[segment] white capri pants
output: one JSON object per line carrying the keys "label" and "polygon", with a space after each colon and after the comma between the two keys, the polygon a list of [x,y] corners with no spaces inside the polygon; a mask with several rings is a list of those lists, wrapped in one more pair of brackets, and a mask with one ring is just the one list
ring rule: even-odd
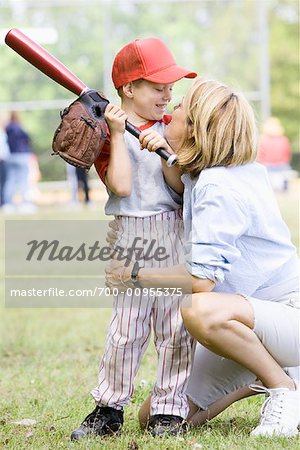
{"label": "white capri pants", "polygon": [[[268,351],[279,364],[286,369],[290,376],[299,380],[300,376],[300,349],[299,328],[300,320],[299,297],[299,293],[294,293],[277,302],[260,300],[252,297],[245,297],[253,306],[255,322],[253,330]],[[193,365],[186,393],[191,400],[200,408],[205,410],[213,403],[226,395],[250,384],[256,380],[256,375],[235,362],[215,354],[201,345],[197,344]]]}

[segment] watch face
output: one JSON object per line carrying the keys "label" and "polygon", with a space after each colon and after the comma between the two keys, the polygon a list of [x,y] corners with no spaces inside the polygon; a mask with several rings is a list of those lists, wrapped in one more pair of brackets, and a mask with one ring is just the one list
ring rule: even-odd
{"label": "watch face", "polygon": [[134,285],[139,286],[138,279],[138,273],[140,268],[138,263],[137,260],[134,264],[131,274],[131,281],[132,281]]}
{"label": "watch face", "polygon": [[139,269],[139,265],[138,262],[135,262],[132,270],[131,277],[132,281],[137,281]]}

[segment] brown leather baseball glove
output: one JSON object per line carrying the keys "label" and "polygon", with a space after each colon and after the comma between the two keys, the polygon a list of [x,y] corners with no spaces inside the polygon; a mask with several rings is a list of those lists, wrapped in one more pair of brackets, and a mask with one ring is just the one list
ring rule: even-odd
{"label": "brown leather baseball glove", "polygon": [[67,162],[77,167],[83,168],[88,170],[99,156],[103,146],[107,137],[107,125],[104,118],[104,112],[106,107],[109,102],[102,93],[93,90],[89,90],[77,99],[61,113],[61,122],[55,132],[52,145],[53,154],[61,157]]}

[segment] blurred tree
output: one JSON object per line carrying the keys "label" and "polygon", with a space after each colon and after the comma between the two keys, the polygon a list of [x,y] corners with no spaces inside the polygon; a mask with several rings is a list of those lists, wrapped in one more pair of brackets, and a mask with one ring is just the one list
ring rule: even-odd
{"label": "blurred tree", "polygon": [[[105,89],[111,101],[119,101],[110,80],[111,65],[114,55],[123,45],[137,37],[157,36],[163,39],[170,48],[179,64],[190,68],[202,75],[220,79],[243,90],[252,102],[259,116],[259,41],[257,9],[258,0],[171,1],[165,0],[92,0],[88,2],[81,0],[58,0],[46,1],[25,0],[0,3],[0,28],[54,27],[58,34],[58,42],[44,46],[89,86],[98,89]],[[297,0],[269,0],[271,68],[272,84],[272,112],[280,118],[293,145],[293,151],[297,149],[298,116],[297,105],[298,95],[297,91],[298,61],[297,57],[298,31]],[[1,46],[0,69],[1,73],[0,102],[65,99],[67,105],[72,95],[40,73],[5,46]],[[65,177],[65,166],[59,159],[51,157],[51,144],[53,133],[59,122],[59,110],[37,110],[23,113],[24,123],[33,138],[34,146],[39,156],[43,179],[60,179]],[[175,85],[174,93],[175,101],[183,96],[190,81],[183,80]]]}
{"label": "blurred tree", "polygon": [[297,0],[273,0],[272,7],[270,13],[270,46],[271,68],[271,87],[272,115],[278,117],[285,128],[285,132],[291,141],[293,152],[298,154],[299,150],[299,55],[299,4]]}

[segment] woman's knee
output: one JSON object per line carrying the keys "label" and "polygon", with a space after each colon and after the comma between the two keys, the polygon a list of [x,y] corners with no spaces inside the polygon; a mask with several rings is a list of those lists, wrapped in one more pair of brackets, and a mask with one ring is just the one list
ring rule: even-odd
{"label": "woman's knee", "polygon": [[196,331],[198,335],[206,335],[217,326],[221,322],[226,320],[221,311],[217,308],[216,302],[212,301],[214,294],[212,293],[198,293],[193,295],[192,303],[190,307],[182,307],[181,312],[183,320],[185,326],[191,334],[195,334]]}
{"label": "woman's knee", "polygon": [[181,312],[184,324],[191,335],[195,337],[198,341],[204,345],[209,345],[210,341],[214,338],[217,332],[231,327],[232,321],[237,321],[247,325],[253,322],[249,318],[249,313],[248,309],[252,310],[247,301],[240,296],[233,294],[224,294],[212,292],[193,294],[193,299],[190,307],[182,307]]}

